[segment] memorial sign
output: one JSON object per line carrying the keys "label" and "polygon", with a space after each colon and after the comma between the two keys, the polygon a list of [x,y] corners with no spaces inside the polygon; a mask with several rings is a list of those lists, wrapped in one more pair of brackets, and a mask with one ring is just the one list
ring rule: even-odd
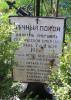
{"label": "memorial sign", "polygon": [[10,22],[13,24],[15,24],[15,34],[13,34],[12,39],[14,41],[18,41],[22,38],[24,39],[24,43],[22,45],[15,53],[15,61],[17,62],[17,66],[14,69],[14,80],[17,80],[25,82],[44,82],[48,80],[48,75],[50,75],[51,71],[52,68],[57,67],[57,66],[59,62],[59,55],[62,54],[62,47],[64,32],[64,18],[54,18],[48,17],[50,18],[44,17],[39,18],[35,17],[16,17],[12,16],[14,17],[10,17]]}

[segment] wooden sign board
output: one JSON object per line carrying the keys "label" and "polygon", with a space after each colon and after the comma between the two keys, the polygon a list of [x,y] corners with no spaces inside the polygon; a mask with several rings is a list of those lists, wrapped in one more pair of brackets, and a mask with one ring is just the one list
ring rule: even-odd
{"label": "wooden sign board", "polygon": [[34,17],[16,17],[12,16],[14,17],[10,17],[10,22],[13,24],[15,24],[15,34],[12,35],[12,40],[15,41],[19,40],[18,41],[22,38],[24,41],[22,45],[15,53],[15,62],[17,62],[17,66],[14,69],[14,80],[16,80],[26,82],[46,82],[48,79],[48,74],[49,76],[51,72],[51,68],[57,67],[57,66],[59,62],[59,58],[58,58],[61,53],[62,55],[62,48],[64,32],[64,18],[54,18],[48,17],[50,18],[44,17],[38,17],[40,18]]}

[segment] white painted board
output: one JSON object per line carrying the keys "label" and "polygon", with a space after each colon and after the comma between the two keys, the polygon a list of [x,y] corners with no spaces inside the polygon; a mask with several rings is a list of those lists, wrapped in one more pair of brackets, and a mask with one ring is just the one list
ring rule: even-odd
{"label": "white painted board", "polygon": [[[17,66],[14,69],[14,80],[16,80],[26,82],[44,82],[48,81],[48,75],[50,75],[51,71],[52,68],[57,67],[59,62],[59,55],[63,54],[62,53],[62,48],[64,32],[64,18],[49,18],[41,17],[43,18],[31,17],[10,17],[10,22],[15,25],[16,28],[14,29],[15,33],[15,34],[12,35],[12,41],[16,41],[22,38],[24,41],[22,45],[15,53],[15,62],[17,62]],[[51,62],[53,63],[51,68]]]}

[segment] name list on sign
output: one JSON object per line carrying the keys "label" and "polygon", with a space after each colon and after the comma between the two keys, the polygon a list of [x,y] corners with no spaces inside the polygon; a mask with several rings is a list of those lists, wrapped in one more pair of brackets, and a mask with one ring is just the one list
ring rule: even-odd
{"label": "name list on sign", "polygon": [[[24,44],[23,42],[22,47],[17,50],[15,54],[15,61],[17,62],[17,66],[16,70],[19,70],[15,72],[20,72],[21,74],[22,70],[25,76],[25,78],[23,80],[24,81],[31,82],[29,81],[34,82],[32,81],[37,82],[43,82],[47,80],[48,80],[48,75],[50,75],[51,71],[51,65],[52,67],[57,66],[58,62],[59,62],[58,55],[61,54],[62,51],[60,50],[62,49],[61,46],[62,41],[60,41],[61,39],[59,34],[62,34],[62,28],[59,23],[59,25],[53,23],[49,25],[47,20],[45,24],[44,22],[44,26],[43,23],[38,22],[38,24],[36,24],[36,21],[35,18],[33,23],[30,19],[30,23],[25,23],[24,20],[22,24],[19,19],[18,23],[17,21],[14,21],[15,25],[16,25],[14,31],[15,29],[15,33],[13,37],[12,38],[13,41],[19,41],[22,37],[24,40]],[[19,79],[21,80],[23,79]]]}

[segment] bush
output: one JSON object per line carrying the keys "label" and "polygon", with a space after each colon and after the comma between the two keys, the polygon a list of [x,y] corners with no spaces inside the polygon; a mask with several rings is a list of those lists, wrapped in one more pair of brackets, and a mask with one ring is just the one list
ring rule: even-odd
{"label": "bush", "polygon": [[10,25],[8,21],[2,21],[0,25],[0,99],[1,99],[5,100],[3,99],[7,100],[5,99],[9,100],[7,99],[11,96],[11,92],[9,91],[12,91],[11,87],[13,82],[12,77],[12,70],[14,63],[14,59],[13,61],[14,57],[14,53],[17,48],[17,43],[16,42],[12,42],[11,39],[11,34],[14,32],[12,31],[14,27]]}
{"label": "bush", "polygon": [[56,100],[71,100],[71,36],[67,35],[66,36],[66,44],[68,44],[64,46],[64,55],[60,58],[60,62],[59,67],[57,71],[53,71],[51,76],[50,79],[50,85],[52,88],[53,92],[56,97]]}

